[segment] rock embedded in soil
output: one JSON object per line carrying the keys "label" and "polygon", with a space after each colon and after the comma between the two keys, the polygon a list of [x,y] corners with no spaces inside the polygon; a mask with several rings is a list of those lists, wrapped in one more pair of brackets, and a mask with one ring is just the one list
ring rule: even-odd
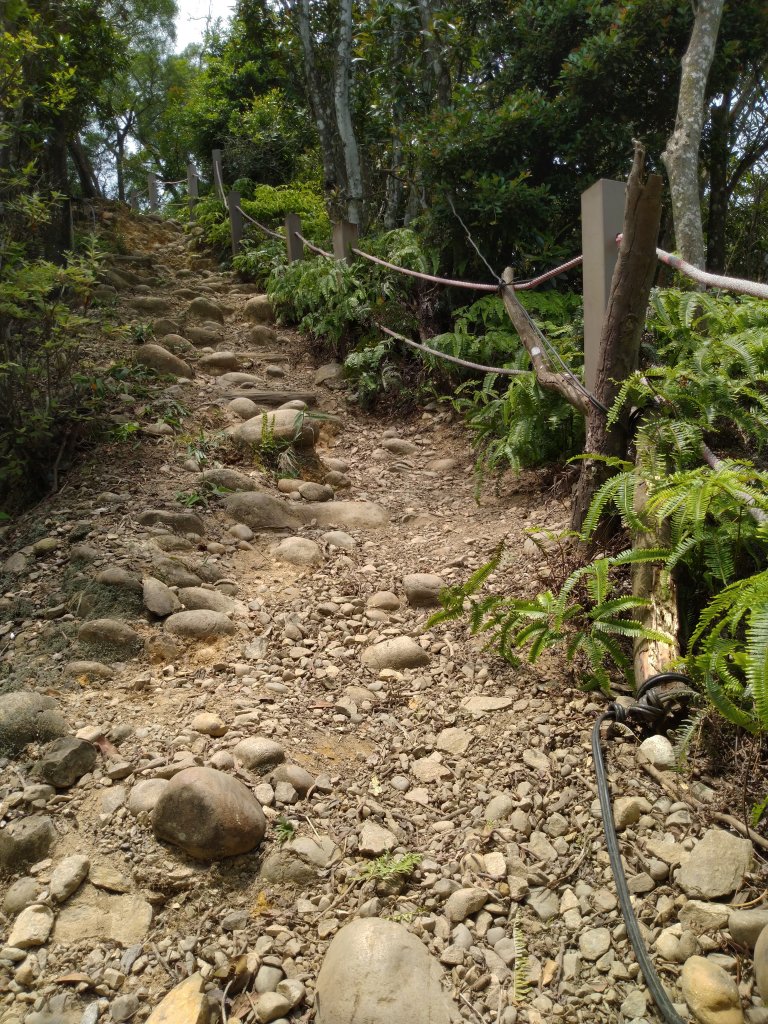
{"label": "rock embedded in soil", "polygon": [[228,596],[216,590],[212,590],[201,587],[180,588],[178,595],[179,599],[186,610],[208,610],[217,612],[229,616],[235,613],[236,607],[235,602]]}
{"label": "rock embedded in soil", "polygon": [[90,861],[88,857],[76,854],[65,858],[53,868],[49,885],[50,894],[53,900],[59,903],[63,902],[73,895],[86,879],[90,868]]}
{"label": "rock embedded in soil", "polygon": [[223,322],[224,318],[224,311],[220,304],[214,300],[205,296],[198,296],[191,301],[187,311],[187,315],[192,318],[198,320],[210,320],[219,323]]}
{"label": "rock embedded in soil", "polygon": [[233,622],[223,613],[210,610],[200,609],[179,612],[175,613],[165,620],[165,629],[175,635],[186,639],[203,640],[211,640],[236,633],[236,628]]}
{"label": "rock embedded in soil", "polygon": [[67,724],[56,701],[52,697],[30,691],[21,690],[0,695],[0,750],[4,755],[17,753],[30,743],[37,741],[45,741],[65,735],[68,731]]}
{"label": "rock embedded in soil", "polygon": [[331,547],[335,547],[344,550],[352,550],[358,545],[353,537],[344,531],[338,530],[325,532],[321,537],[322,541]]}
{"label": "rock embedded in soil", "polygon": [[146,1024],[209,1024],[210,1016],[210,1008],[205,992],[205,985],[201,973],[195,973],[174,987],[155,1008],[147,1019]]}
{"label": "rock embedded in soil", "polygon": [[394,592],[390,591],[378,591],[370,596],[366,603],[366,607],[370,609],[379,609],[387,611],[392,611],[400,609],[400,600]]}
{"label": "rock embedded in soil", "polygon": [[317,543],[310,539],[302,537],[292,537],[282,540],[274,549],[274,555],[280,561],[299,566],[304,566],[321,564],[323,560],[322,553]]}
{"label": "rock embedded in soil", "polygon": [[134,352],[134,362],[148,367],[164,374],[191,379],[194,375],[192,368],[184,361],[162,346],[155,344],[143,344]]}
{"label": "rock embedded in soil", "polygon": [[0,830],[0,872],[13,873],[26,864],[33,864],[43,859],[47,855],[57,836],[52,820],[47,816],[33,815],[23,818],[14,819],[5,829]]}
{"label": "rock embedded in soil", "polygon": [[201,478],[205,484],[209,484],[235,492],[249,492],[262,489],[262,482],[236,470],[225,468],[215,468],[202,471]]}
{"label": "rock embedded in soil", "polygon": [[259,346],[273,344],[277,339],[277,334],[273,329],[265,324],[256,324],[247,332],[245,340],[246,344]]}
{"label": "rock embedded in soil", "polygon": [[258,405],[249,399],[244,397],[239,397],[231,400],[228,404],[226,408],[243,420],[249,420],[258,415],[262,410]]}
{"label": "rock embedded in soil", "polygon": [[153,577],[145,577],[143,581],[143,598],[144,606],[153,614],[163,618],[181,609],[181,602],[175,593],[167,586],[159,580]]}
{"label": "rock embedded in soil", "polygon": [[455,924],[462,922],[468,917],[482,910],[489,898],[489,893],[484,889],[476,887],[469,887],[459,889],[452,893],[446,902],[444,910],[446,917],[450,923]]}
{"label": "rock embedded in soil", "polygon": [[285,760],[285,751],[279,743],[264,737],[250,737],[240,741],[232,750],[235,759],[245,768],[249,770],[263,771],[271,767],[279,764]]}
{"label": "rock embedded in soil", "polygon": [[[75,945],[90,940],[114,942],[124,947],[128,947],[144,941],[151,925],[153,914],[152,906],[145,900],[131,894],[115,895],[100,891],[87,883],[60,909],[54,928],[53,942],[63,945]],[[96,871],[92,869],[92,878],[96,878]]]}
{"label": "rock embedded in soil", "polygon": [[246,525],[255,531],[282,529],[298,529],[302,524],[302,520],[297,513],[296,507],[288,502],[261,492],[250,492],[230,495],[224,499],[224,507],[230,517],[238,522]]}
{"label": "rock embedded in soil", "polygon": [[197,368],[203,372],[213,376],[217,376],[227,372],[237,371],[241,369],[242,365],[241,359],[236,353],[230,352],[214,352],[200,357],[197,364]]}
{"label": "rock embedded in soil", "polygon": [[419,667],[429,663],[429,654],[413,638],[406,636],[399,636],[378,643],[362,652],[362,665],[372,671],[377,672],[383,669],[399,669]]}
{"label": "rock embedded in soil", "polygon": [[390,438],[385,438],[380,445],[392,454],[399,455],[411,455],[418,451],[418,446],[412,442],[401,438],[394,437]]}
{"label": "rock embedded in soil", "polygon": [[117,652],[124,656],[129,657],[137,653],[141,646],[141,640],[136,631],[122,621],[109,618],[101,618],[85,622],[78,631],[78,639],[86,645],[97,648],[103,648]]}
{"label": "rock embedded in soil", "polygon": [[[727,921],[728,930],[735,943],[753,950],[760,935],[764,929],[768,928],[768,905],[748,909],[737,909],[730,912]],[[723,908],[726,912],[729,908]]]}
{"label": "rock embedded in soil", "polygon": [[54,924],[54,914],[50,908],[41,904],[34,904],[21,911],[15,921],[7,942],[8,946],[24,949],[40,946],[47,942]]}
{"label": "rock embedded in soil", "polygon": [[440,593],[446,585],[443,579],[435,574],[418,573],[406,575],[403,579],[403,586],[408,603],[413,607],[428,607],[438,605]]}
{"label": "rock embedded in soil", "polygon": [[221,718],[216,714],[209,712],[201,712],[193,718],[190,724],[191,729],[204,735],[215,737],[220,737],[226,734],[227,727]]}
{"label": "rock embedded in soil", "polygon": [[[245,318],[255,324],[268,324],[274,321],[274,312],[271,303],[266,295],[256,295],[247,301],[243,310],[243,314]],[[254,343],[253,332],[249,340]],[[274,331],[270,333],[274,336]]]}
{"label": "rock embedded in soil", "polygon": [[472,734],[461,728],[448,728],[441,731],[436,740],[436,745],[438,749],[444,752],[455,755],[460,756],[466,753],[472,741]]}
{"label": "rock embedded in soil", "polygon": [[768,1005],[768,926],[761,931],[755,945],[754,956],[754,971],[756,984],[759,992],[764,1002]]}
{"label": "rock embedded in soil", "polygon": [[640,745],[638,749],[639,755],[644,758],[653,766],[660,770],[674,769],[676,762],[674,749],[667,737],[658,734],[646,738]]}
{"label": "rock embedded in soil", "polygon": [[140,593],[142,592],[142,583],[139,576],[119,566],[109,566],[100,571],[95,577],[95,581],[102,586],[110,586]]}
{"label": "rock embedded in soil", "polygon": [[334,499],[334,493],[333,488],[325,484],[310,482],[299,483],[298,492],[305,501],[314,502],[324,502]]}
{"label": "rock embedded in soil", "polygon": [[88,741],[71,737],[61,737],[48,746],[35,766],[35,774],[45,782],[57,788],[69,788],[94,767],[97,759],[97,751],[94,745]]}
{"label": "rock embedded in soil", "polygon": [[741,885],[753,862],[753,851],[751,841],[737,837],[721,829],[709,829],[697,843],[676,874],[676,880],[688,897],[709,900],[732,895]]}
{"label": "rock embedded in soil", "polygon": [[316,991],[317,1024],[409,1024],[451,1024],[462,1019],[443,987],[443,970],[420,940],[401,924],[377,918],[353,920],[339,931],[331,943],[318,976]]}
{"label": "rock embedded in soil", "polygon": [[167,779],[147,779],[137,782],[132,788],[127,801],[127,807],[130,813],[135,816],[153,811],[160,797],[169,784]]}
{"label": "rock embedded in soil", "polygon": [[296,448],[304,449],[313,447],[320,430],[320,421],[311,420],[301,411],[278,409],[260,415],[247,420],[233,429],[232,434],[238,441],[260,448],[279,442],[288,442]]}
{"label": "rock embedded in soil", "polygon": [[23,876],[11,884],[6,891],[2,906],[3,913],[9,918],[13,918],[22,910],[38,901],[42,887],[38,880],[30,876]]}
{"label": "rock embedded in soil", "polygon": [[377,530],[385,528],[389,523],[389,514],[382,506],[372,502],[364,501],[357,502],[333,500],[319,503],[307,503],[300,507],[302,513],[307,516],[307,520],[314,519],[318,527],[323,528],[335,527],[341,529],[366,529]]}
{"label": "rock embedded in soil", "polygon": [[369,819],[361,826],[358,849],[363,854],[376,857],[392,851],[398,844],[398,839],[391,831]]}
{"label": "rock embedded in soil", "polygon": [[193,534],[202,537],[205,533],[205,523],[200,516],[192,512],[172,512],[155,509],[149,509],[138,515],[137,522],[144,526],[163,526],[176,533],[183,534]]}
{"label": "rock embedded in soil", "polygon": [[237,779],[211,768],[193,767],[180,772],[172,778],[157,803],[152,815],[152,828],[157,837],[183,849],[188,855],[196,859],[208,861],[245,853],[257,847],[264,837],[266,823],[261,806],[246,786]]}
{"label": "rock embedded in soil", "polygon": [[606,928],[600,928],[586,929],[579,937],[579,950],[584,959],[594,962],[602,956],[610,949],[611,941],[610,931]]}
{"label": "rock embedded in soil", "polygon": [[685,962],[681,975],[681,985],[686,1002],[699,1024],[743,1024],[744,1019],[738,989],[735,982],[724,969],[709,959],[699,956],[693,956]]}
{"label": "rock embedded in soil", "polygon": [[65,666],[65,672],[71,677],[83,679],[90,682],[99,679],[110,679],[114,677],[115,673],[113,668],[98,661],[82,660],[69,661]]}

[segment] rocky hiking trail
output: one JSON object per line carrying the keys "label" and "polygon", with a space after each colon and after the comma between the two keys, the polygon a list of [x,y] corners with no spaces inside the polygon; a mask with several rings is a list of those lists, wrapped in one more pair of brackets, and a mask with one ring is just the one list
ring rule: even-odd
{"label": "rocky hiking trail", "polygon": [[[348,403],[339,366],[317,367],[305,340],[275,327],[267,299],[213,265],[176,226],[133,216],[123,228],[137,254],[110,260],[99,291],[129,324],[154,320],[154,341],[114,352],[179,378],[163,387],[160,406],[125,389],[123,423],[142,427],[71,466],[59,492],[5,531],[0,639],[4,671],[0,701],[0,870],[3,874],[0,955],[0,1024],[89,1024],[128,1021],[180,1024],[317,1021],[321,1024],[409,1024],[657,1021],[626,937],[604,845],[590,754],[590,731],[602,700],[568,688],[557,661],[515,668],[493,657],[462,623],[425,628],[441,588],[463,581],[505,537],[522,593],[535,593],[551,570],[525,530],[563,528],[568,510],[556,496],[523,486],[476,501],[468,437],[451,415],[431,406],[418,418],[389,428]],[[768,990],[768,948],[752,950],[767,919],[764,867],[749,842],[714,824],[708,809],[721,807],[715,781],[675,775],[671,744],[660,736],[641,744],[619,731],[609,750],[609,766],[623,855],[647,943],[683,1018],[723,1024],[768,1022],[755,982]],[[186,508],[178,495],[200,497],[203,506]]]}

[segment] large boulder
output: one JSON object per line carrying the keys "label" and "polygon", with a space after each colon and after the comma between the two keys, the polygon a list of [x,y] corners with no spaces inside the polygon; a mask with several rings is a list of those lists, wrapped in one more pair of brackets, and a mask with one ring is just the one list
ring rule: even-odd
{"label": "large boulder", "polygon": [[139,347],[134,354],[134,361],[155,370],[160,373],[167,374],[177,377],[192,378],[195,374],[188,364],[168,350],[160,345],[147,343]]}
{"label": "large boulder", "polygon": [[206,609],[197,609],[173,613],[165,621],[165,629],[174,635],[189,639],[204,640],[211,640],[234,633],[237,629],[228,616],[220,612]]}
{"label": "large boulder", "polygon": [[274,312],[271,303],[266,295],[257,295],[247,301],[243,311],[245,317],[253,323],[260,324],[270,324],[274,319]]}
{"label": "large boulder", "polygon": [[0,695],[0,756],[14,755],[31,742],[54,739],[67,733],[67,725],[56,701],[51,697],[28,691],[18,691]]}
{"label": "large boulder", "polygon": [[52,821],[48,816],[33,815],[23,818],[14,819],[5,829],[0,830],[0,874],[16,872],[23,865],[40,861],[47,855],[56,838],[57,834]]}
{"label": "large boulder", "polygon": [[311,448],[315,443],[320,427],[319,421],[309,419],[302,410],[278,409],[251,418],[234,428],[233,435],[237,440],[259,447],[263,447],[276,442],[288,442],[299,448]]}
{"label": "large boulder", "polygon": [[264,836],[266,824],[261,806],[246,786],[237,779],[211,768],[191,767],[176,774],[161,795],[152,814],[152,828],[157,837],[183,849],[191,857],[202,860],[214,860],[249,852],[260,844]]}
{"label": "large boulder", "polygon": [[269,530],[298,529],[303,523],[296,505],[263,492],[244,492],[231,495],[224,499],[224,506],[230,517],[256,531]]}
{"label": "large boulder", "polygon": [[450,1024],[461,1019],[457,1009],[442,986],[443,970],[420,940],[400,924],[376,918],[355,920],[340,930],[330,945],[317,980],[316,996],[317,1024]]}

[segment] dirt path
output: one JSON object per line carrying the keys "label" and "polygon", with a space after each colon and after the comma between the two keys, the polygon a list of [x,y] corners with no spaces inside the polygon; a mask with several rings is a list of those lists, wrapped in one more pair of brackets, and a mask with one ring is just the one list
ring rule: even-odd
{"label": "dirt path", "polygon": [[[655,1021],[626,938],[605,856],[589,755],[589,733],[598,702],[568,688],[556,662],[513,668],[484,651],[461,623],[425,629],[437,587],[462,582],[505,538],[519,593],[538,591],[551,568],[525,545],[527,526],[563,527],[565,506],[524,488],[476,503],[468,436],[437,407],[401,427],[370,419],[350,403],[333,367],[319,374],[305,340],[273,330],[253,289],[218,271],[173,228],[133,220],[123,229],[142,260],[114,261],[121,314],[137,323],[165,317],[169,345],[195,371],[154,398],[126,393],[123,436],[69,471],[60,493],[8,532],[2,610],[3,685],[44,695],[60,708],[69,729],[100,749],[95,764],[75,749],[44,755],[44,741],[4,752],[0,858],[15,880],[4,905],[9,933],[29,906],[43,906],[42,941],[7,937],[0,955],[1,1024],[145,1020],[167,990],[200,971],[215,1016],[225,996],[229,1021],[308,1020],[315,1012],[317,975],[332,938],[352,919],[386,919],[408,927],[440,962],[454,1007],[465,1020],[496,1023]],[[729,972],[738,965],[720,922],[685,917],[686,894],[669,877],[704,829],[686,806],[650,789],[630,742],[617,742],[610,753],[613,776],[629,799],[623,848],[641,919],[673,986],[685,958],[707,951]],[[168,809],[164,843],[154,836],[149,814],[181,771],[208,767],[244,784],[263,806],[267,835],[249,852],[211,862],[190,857],[177,845],[228,810],[204,793],[189,821],[189,803]],[[293,466],[275,439],[286,412],[267,431],[233,411],[230,395],[250,390],[315,395],[319,432]],[[416,983],[412,1022],[443,1020],[421,988]],[[261,462],[297,471],[314,486],[292,496],[297,479],[254,462],[253,450],[268,441]],[[699,899],[750,899],[747,862],[730,890]],[[37,839],[1,844],[33,816]],[[17,726],[30,709],[0,710],[0,737],[14,715]],[[345,996],[353,980],[335,978],[325,988]],[[213,363],[243,373],[252,379],[213,375]],[[329,1002],[323,1005],[322,1024],[342,1024]],[[232,442],[249,422],[256,425],[249,444]],[[224,820],[204,842],[219,842],[231,823]],[[407,994],[408,980],[396,973],[387,984]],[[148,361],[166,358],[142,348]]]}

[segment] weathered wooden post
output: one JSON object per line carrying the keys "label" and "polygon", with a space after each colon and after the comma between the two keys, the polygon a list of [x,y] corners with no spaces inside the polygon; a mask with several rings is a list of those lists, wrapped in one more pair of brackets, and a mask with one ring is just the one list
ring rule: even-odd
{"label": "weathered wooden post", "polygon": [[188,162],[187,169],[187,179],[188,199],[190,219],[194,220],[195,209],[198,199],[198,178],[195,165]]}
{"label": "weathered wooden post", "polygon": [[139,207],[138,195],[133,189],[129,194],[128,199],[130,207],[133,211],[138,211]]}
{"label": "weathered wooden post", "polygon": [[221,195],[224,192],[223,177],[222,149],[214,149],[212,152],[212,159],[214,186],[214,190]]}
{"label": "weathered wooden post", "polygon": [[359,226],[355,223],[343,220],[333,225],[333,252],[336,259],[351,262],[354,260],[354,255],[350,250],[357,245],[359,234]]}
{"label": "weathered wooden post", "polygon": [[240,209],[241,197],[239,192],[234,191],[230,191],[227,196],[227,205],[229,213],[231,237],[232,255],[237,255],[240,250],[244,226],[244,220]]}
{"label": "weathered wooden post", "polygon": [[294,213],[288,213],[285,219],[285,228],[287,253],[288,263],[304,260],[304,247],[303,243],[296,233],[302,234],[302,227],[300,217]]}
{"label": "weathered wooden post", "polygon": [[611,287],[611,282],[619,251],[616,238],[623,228],[626,183],[608,179],[600,179],[581,195],[583,275],[585,385],[588,389],[594,390],[599,359],[602,327]]}
{"label": "weathered wooden post", "polygon": [[147,176],[149,203],[151,212],[156,212],[159,206],[158,193],[158,184],[157,175],[153,172],[149,172]]}

